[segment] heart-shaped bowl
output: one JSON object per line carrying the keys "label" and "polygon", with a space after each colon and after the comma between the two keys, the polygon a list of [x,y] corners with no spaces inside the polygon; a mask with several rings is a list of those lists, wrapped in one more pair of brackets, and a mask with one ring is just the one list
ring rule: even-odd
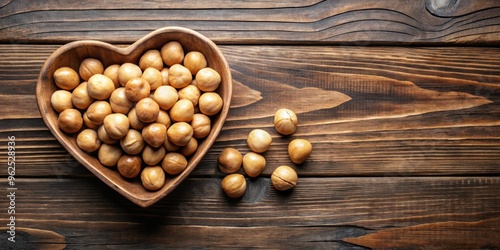
{"label": "heart-shaped bowl", "polygon": [[[84,40],[72,42],[62,46],[52,53],[42,67],[37,81],[36,92],[37,104],[42,117],[49,130],[71,155],[96,176],[113,189],[134,203],[142,207],[147,207],[157,202],[175,189],[197,166],[215,141],[226,119],[230,105],[232,93],[232,78],[229,66],[220,50],[213,41],[193,30],[180,27],[164,27],[148,34],[128,47],[117,47],[108,43],[91,40]],[[200,142],[197,151],[189,158],[187,168],[177,176],[166,176],[165,184],[159,191],[149,191],[144,188],[139,178],[128,180],[122,177],[116,169],[103,166],[97,158],[81,150],[76,143],[76,134],[69,134],[60,130],[58,126],[58,114],[51,105],[51,96],[58,88],[54,82],[53,74],[59,67],[69,67],[78,72],[80,63],[87,58],[95,58],[101,61],[105,67],[114,64],[122,64],[126,62],[138,64],[140,57],[147,51],[153,49],[160,50],[162,46],[170,41],[177,41],[181,43],[185,52],[192,51],[199,51],[205,55],[208,66],[219,72],[222,81],[216,91],[223,99],[223,108],[218,114],[212,117],[212,129],[208,136]]]}

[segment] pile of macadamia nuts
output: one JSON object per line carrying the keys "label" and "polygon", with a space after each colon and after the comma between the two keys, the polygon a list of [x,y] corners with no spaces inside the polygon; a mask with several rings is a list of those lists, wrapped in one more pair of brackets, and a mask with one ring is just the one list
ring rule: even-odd
{"label": "pile of macadamia nuts", "polygon": [[[246,175],[252,178],[257,177],[262,173],[266,166],[266,158],[261,154],[268,150],[272,142],[272,136],[266,131],[262,129],[254,129],[249,134],[246,141],[250,151],[243,156],[237,149],[229,147],[222,150],[218,157],[218,166],[221,171],[226,174],[221,183],[222,190],[231,198],[238,198],[244,195],[247,185],[244,174],[238,173],[242,166]],[[279,191],[283,191],[291,189],[297,185],[298,176],[294,168],[286,165],[282,165],[273,170],[271,177],[271,182],[274,188]],[[291,109],[282,108],[277,111],[274,116],[274,126],[277,132],[282,135],[290,135],[294,133],[297,127],[298,123],[297,115]],[[308,140],[302,139],[293,139],[288,145],[288,154],[292,162],[296,164],[301,164],[307,160],[312,152],[312,145]]]}
{"label": "pile of macadamia nuts", "polygon": [[51,97],[52,107],[59,113],[58,122],[60,130],[70,134],[77,134],[76,143],[84,151],[97,157],[102,165],[112,168],[116,167],[121,176],[130,180],[140,176],[143,186],[148,190],[152,191],[160,189],[164,186],[166,175],[177,175],[187,167],[189,157],[195,153],[198,147],[199,141],[207,137],[211,130],[211,117],[219,113],[223,105],[222,97],[216,92],[221,82],[221,76],[217,71],[207,66],[207,61],[204,55],[197,51],[184,52],[182,45],[177,41],[169,41],[159,49],[147,50],[140,58],[138,64],[131,63],[115,64],[106,67],[96,58],[87,58],[82,61],[77,71],[69,67],[58,68],[53,75],[54,81],[58,88]]}

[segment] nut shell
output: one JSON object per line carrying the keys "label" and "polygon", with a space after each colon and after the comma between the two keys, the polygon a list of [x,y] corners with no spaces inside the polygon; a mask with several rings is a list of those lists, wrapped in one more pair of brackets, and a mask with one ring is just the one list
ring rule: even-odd
{"label": "nut shell", "polygon": [[96,74],[101,74],[104,72],[104,68],[102,63],[97,59],[93,58],[87,58],[82,61],[79,68],[79,73],[81,77],[84,81],[88,81],[89,78]]}
{"label": "nut shell", "polygon": [[278,110],[275,114],[274,119],[274,125],[277,132],[284,135],[290,135],[294,133],[298,124],[298,120],[296,114],[292,110],[283,108]]}
{"label": "nut shell", "polygon": [[184,51],[182,45],[177,41],[171,41],[162,46],[160,53],[163,61],[167,66],[171,66],[175,64],[180,64],[183,62],[184,56]]}
{"label": "nut shell", "polygon": [[246,174],[250,177],[256,177],[260,175],[266,166],[266,162],[265,157],[259,154],[253,152],[249,152],[243,156],[243,167]]}
{"label": "nut shell", "polygon": [[308,159],[312,152],[312,145],[308,140],[302,139],[294,139],[289,143],[288,148],[288,154],[293,163],[300,164],[304,162]]}
{"label": "nut shell", "polygon": [[80,83],[80,78],[78,74],[74,69],[67,67],[61,67],[56,70],[53,75],[55,84],[61,89],[70,91],[77,87]]}
{"label": "nut shell", "polygon": [[147,166],[149,167],[145,167],[141,173],[141,180],[143,185],[147,190],[154,191],[161,189],[164,186],[165,182],[165,174],[163,169],[159,166]]}
{"label": "nut shell", "polygon": [[141,170],[142,162],[141,157],[137,156],[126,155],[122,155],[118,161],[117,164],[117,168],[119,172],[123,177],[128,178],[134,178],[140,174]]}
{"label": "nut shell", "polygon": [[98,158],[101,164],[108,167],[112,167],[116,166],[118,161],[123,154],[123,152],[121,148],[113,144],[114,145],[108,144],[103,144],[99,147],[98,154]]}
{"label": "nut shell", "polygon": [[92,129],[83,129],[78,135],[76,141],[78,147],[85,151],[89,153],[93,152],[99,149],[101,142],[99,139],[96,131]]}
{"label": "nut shell", "polygon": [[242,174],[237,174],[236,172],[235,174],[231,174],[226,176],[221,182],[221,186],[223,190],[226,194],[227,195],[232,198],[238,198],[244,195],[247,186],[245,178]]}
{"label": "nut shell", "polygon": [[115,89],[115,86],[112,80],[108,77],[104,75],[100,74],[96,74],[94,75],[88,79],[87,86],[87,91],[89,96],[95,99],[100,100],[105,100],[109,98]]}
{"label": "nut shell", "polygon": [[158,104],[152,99],[148,97],[141,100],[136,104],[135,109],[136,115],[139,120],[145,123],[150,123],[156,121],[159,115],[160,108]]}
{"label": "nut shell", "polygon": [[142,132],[142,136],[145,142],[153,147],[157,148],[164,144],[165,139],[167,135],[167,129],[165,125],[158,123],[152,123],[143,128]]}
{"label": "nut shell", "polygon": [[162,161],[161,165],[164,171],[169,174],[172,175],[176,175],[181,173],[187,167],[188,163],[188,162],[184,155],[181,154],[176,152],[171,152],[166,154]]}
{"label": "nut shell", "polygon": [[65,110],[65,109],[69,109],[74,108],[72,100],[72,93],[66,90],[56,90],[51,96],[51,104],[54,109],[59,113]]}
{"label": "nut shell", "polygon": [[247,144],[250,150],[257,153],[262,153],[268,150],[272,142],[272,138],[270,134],[266,131],[261,129],[253,129],[249,134],[247,138]]}
{"label": "nut shell", "polygon": [[125,136],[120,140],[120,145],[123,150],[128,154],[133,155],[139,154],[144,148],[146,144],[142,136],[141,132],[138,131],[133,129],[129,129],[129,130]]}
{"label": "nut shell", "polygon": [[83,124],[83,120],[82,115],[79,110],[73,109],[66,109],[59,114],[58,119],[58,125],[61,130],[67,133],[75,133],[79,131],[82,128]]}
{"label": "nut shell", "polygon": [[271,176],[271,181],[274,188],[280,191],[283,191],[288,190],[296,186],[297,184],[298,176],[295,170],[292,168],[288,166],[280,166],[274,170]]}
{"label": "nut shell", "polygon": [[236,149],[234,148],[224,148],[219,155],[217,161],[218,159],[218,166],[220,170],[224,173],[228,174],[235,173],[241,168],[243,160],[242,154]]}
{"label": "nut shell", "polygon": [[167,131],[168,140],[172,143],[178,146],[184,146],[188,144],[191,139],[193,134],[193,130],[191,126],[188,123],[184,122],[176,122],[169,127]]}
{"label": "nut shell", "polygon": [[218,113],[222,109],[223,105],[223,101],[221,97],[217,93],[213,92],[205,92],[200,96],[198,104],[200,111],[204,114],[209,115],[207,116],[212,116]]}
{"label": "nut shell", "polygon": [[217,89],[221,82],[221,77],[219,73],[213,69],[208,67],[202,69],[198,71],[195,78],[196,80],[196,85],[201,91],[208,92],[214,91]]}

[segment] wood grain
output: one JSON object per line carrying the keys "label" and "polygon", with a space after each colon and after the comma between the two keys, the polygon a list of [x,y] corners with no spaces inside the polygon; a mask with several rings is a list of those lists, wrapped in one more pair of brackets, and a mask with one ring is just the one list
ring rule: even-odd
{"label": "wood grain", "polygon": [[[500,188],[500,179],[496,177],[458,177],[406,178],[402,177],[348,178],[315,178],[301,177],[296,188],[290,192],[280,193],[273,189],[268,178],[249,179],[247,193],[239,200],[226,199],[220,188],[221,177],[190,178],[165,199],[147,209],[139,208],[94,178],[51,179],[45,178],[20,178],[17,183],[16,216],[19,227],[19,244],[29,244],[26,239],[44,237],[47,243],[39,242],[39,244],[65,244],[68,248],[87,247],[112,247],[125,246],[148,248],[171,247],[231,247],[298,248],[311,247],[317,249],[327,249],[343,247],[357,249],[348,242],[374,248],[395,246],[401,248],[416,246],[454,248],[457,242],[470,241],[488,243],[479,247],[499,248],[500,243],[497,239],[500,214],[500,205],[497,200]],[[6,200],[0,200],[0,207],[7,207]],[[393,235],[400,235],[401,239],[394,242]],[[417,237],[418,241],[404,240]],[[436,229],[439,235],[429,233]],[[0,185],[5,186],[5,180],[1,180]],[[33,231],[42,228],[43,232]]]}
{"label": "wood grain", "polygon": [[[302,174],[308,176],[403,176],[499,174],[498,162],[500,154],[500,105],[500,68],[496,59],[500,54],[499,48],[452,48],[418,47],[414,48],[392,47],[389,51],[384,47],[302,46],[221,46],[222,50],[231,67],[234,80],[233,105],[222,131],[215,144],[193,174],[200,176],[214,176],[222,174],[216,169],[216,157],[224,147],[232,146],[244,152],[248,151],[245,139],[252,128],[264,128],[273,135],[274,142],[266,157],[271,167],[283,163],[292,164],[286,154],[287,143],[291,138],[300,137],[311,140],[315,147],[311,160],[300,166]],[[41,120],[34,98],[35,80],[43,62],[59,45],[0,45],[0,58],[8,58],[0,63],[0,85],[4,88],[0,100],[4,111],[0,115],[0,143],[9,135],[16,135],[19,176],[86,176],[90,175],[57,142]],[[291,108],[298,113],[300,125],[295,135],[289,138],[280,136],[273,130],[272,115],[281,106]],[[0,153],[5,156],[7,144],[0,144]],[[272,170],[266,169],[263,174],[268,177]],[[6,158],[0,158],[1,164],[6,163]]]}
{"label": "wood grain", "polygon": [[233,44],[281,44],[285,43],[292,44],[316,43],[365,45],[372,44],[453,44],[499,45],[500,38],[500,3],[493,0],[477,2],[463,0],[443,1],[431,0],[423,1],[403,0],[395,2],[390,0],[348,1],[350,0],[332,1],[229,1],[223,0],[211,1],[200,6],[198,1],[147,1],[138,5],[136,1],[86,1],[85,5],[70,1],[46,1],[32,5],[30,1],[4,1],[0,10],[0,43],[62,43],[82,39],[95,39],[118,43],[131,43],[153,30],[167,26],[181,26],[197,30],[218,43]]}

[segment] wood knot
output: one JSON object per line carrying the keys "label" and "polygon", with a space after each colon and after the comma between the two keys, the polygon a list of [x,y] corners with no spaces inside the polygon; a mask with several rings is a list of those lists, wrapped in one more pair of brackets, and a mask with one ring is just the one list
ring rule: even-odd
{"label": "wood knot", "polygon": [[426,9],[431,13],[434,15],[441,16],[447,16],[448,13],[456,8],[457,5],[459,4],[460,0],[426,0]]}

